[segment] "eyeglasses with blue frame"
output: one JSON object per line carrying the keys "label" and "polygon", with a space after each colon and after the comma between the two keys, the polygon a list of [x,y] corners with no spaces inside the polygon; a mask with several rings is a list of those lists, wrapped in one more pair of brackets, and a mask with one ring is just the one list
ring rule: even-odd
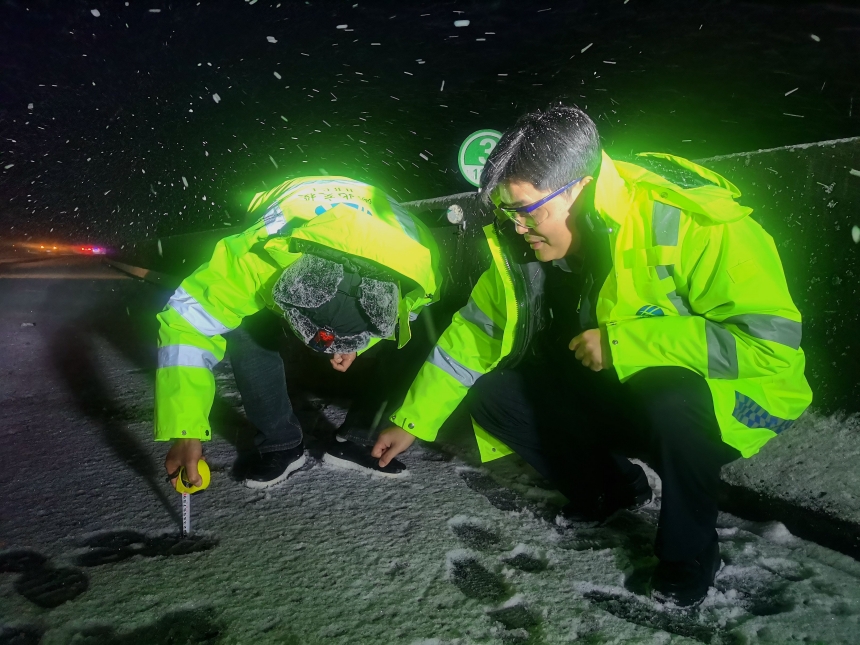
{"label": "eyeglasses with blue frame", "polygon": [[535,228],[545,221],[549,215],[549,212],[538,220],[530,215],[533,212],[570,188],[583,179],[583,176],[572,181],[534,203],[518,207],[495,205],[494,211],[497,216],[512,221],[516,227],[525,228]]}

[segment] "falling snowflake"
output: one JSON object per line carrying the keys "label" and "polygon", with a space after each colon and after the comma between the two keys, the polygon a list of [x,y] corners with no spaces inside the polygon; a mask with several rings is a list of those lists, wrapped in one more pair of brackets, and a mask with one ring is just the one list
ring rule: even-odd
{"label": "falling snowflake", "polygon": [[276,38],[272,36],[267,36],[267,40],[269,43],[273,43],[273,44],[278,42]]}
{"label": "falling snowflake", "polygon": [[214,93],[212,99],[217,103],[215,104],[220,103],[221,98],[220,97],[217,93]]}

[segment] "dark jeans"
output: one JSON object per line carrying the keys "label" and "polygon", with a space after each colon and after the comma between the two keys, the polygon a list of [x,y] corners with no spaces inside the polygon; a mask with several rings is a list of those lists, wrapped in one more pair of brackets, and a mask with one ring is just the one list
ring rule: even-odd
{"label": "dark jeans", "polygon": [[[266,309],[244,319],[240,327],[225,335],[228,353],[247,418],[257,431],[254,444],[261,453],[293,448],[303,441],[302,429],[294,413],[288,394],[282,350],[286,334],[292,334],[277,316]],[[370,378],[364,379],[339,433],[344,438],[366,445],[372,445],[379,432],[386,427],[389,412],[400,404],[429,350],[429,344],[423,340],[424,334],[417,334],[403,349],[397,350],[395,342],[383,341],[376,353],[376,363]]]}
{"label": "dark jeans", "polygon": [[704,379],[690,370],[678,367],[646,368],[621,385],[612,372],[594,373],[579,365],[547,365],[524,365],[512,370],[498,369],[478,379],[467,398],[472,416],[487,431],[502,440],[572,501],[592,499],[612,487],[628,486],[640,471],[625,457],[640,457],[654,468],[662,479],[662,504],[654,553],[661,559],[675,561],[695,558],[715,537],[720,467],[740,457],[740,452],[722,442],[709,389]]}
{"label": "dark jeans", "polygon": [[256,447],[262,453],[294,448],[302,442],[303,436],[301,427],[295,415],[288,395],[284,365],[280,349],[283,345],[284,331],[277,317],[268,311],[264,310],[244,319],[237,329],[225,335],[228,353],[246,416],[257,431],[254,441]]}

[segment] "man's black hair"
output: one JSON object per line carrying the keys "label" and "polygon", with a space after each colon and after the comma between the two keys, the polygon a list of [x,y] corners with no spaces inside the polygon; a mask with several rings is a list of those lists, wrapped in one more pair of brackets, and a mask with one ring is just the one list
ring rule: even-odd
{"label": "man's black hair", "polygon": [[595,123],[581,110],[575,107],[556,106],[545,110],[528,113],[519,118],[515,125],[503,135],[489,157],[481,175],[480,188],[484,201],[488,203],[492,191],[500,184],[510,179],[528,181],[540,190],[556,190],[573,180],[585,176],[595,176],[600,166],[601,150],[598,132]]}

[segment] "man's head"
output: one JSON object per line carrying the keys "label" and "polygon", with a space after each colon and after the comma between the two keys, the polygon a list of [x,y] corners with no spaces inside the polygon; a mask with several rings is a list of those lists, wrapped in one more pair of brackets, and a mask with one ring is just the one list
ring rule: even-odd
{"label": "man's head", "polygon": [[601,150],[597,128],[591,119],[578,108],[558,106],[547,110],[529,113],[520,118],[512,129],[505,133],[488,158],[481,177],[481,191],[485,200],[492,200],[500,216],[514,220],[517,232],[524,235],[539,260],[544,262],[562,258],[579,250],[580,241],[576,226],[576,218],[585,206],[590,191],[586,190],[600,168]]}

